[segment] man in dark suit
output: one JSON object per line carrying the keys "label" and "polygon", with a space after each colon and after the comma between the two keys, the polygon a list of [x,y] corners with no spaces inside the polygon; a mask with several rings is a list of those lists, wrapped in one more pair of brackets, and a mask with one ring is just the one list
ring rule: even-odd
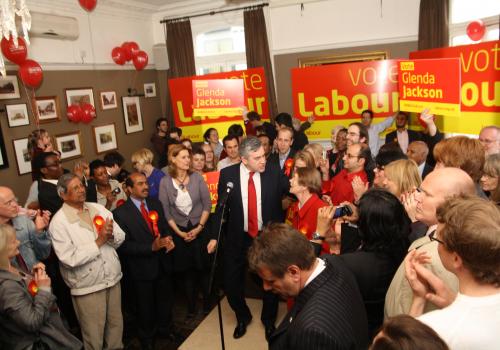
{"label": "man in dark suit", "polygon": [[362,299],[354,277],[337,256],[328,256],[324,259],[316,258],[313,247],[305,236],[286,224],[272,224],[266,228],[254,242],[248,253],[249,266],[262,277],[264,289],[281,295],[286,298],[295,297],[295,303],[269,340],[269,350],[289,350],[366,349],[368,344],[367,321]]}
{"label": "man in dark suit", "polygon": [[408,145],[414,141],[421,140],[421,136],[419,132],[407,129],[408,119],[408,115],[404,112],[399,112],[395,118],[396,130],[386,135],[385,144],[393,142],[397,143],[406,155]]}
{"label": "man in dark suit", "polygon": [[[137,317],[138,335],[143,349],[152,349],[155,334],[161,329],[167,331],[171,320],[173,296],[171,283],[169,279],[171,266],[171,258],[169,252],[175,247],[164,215],[161,203],[157,199],[148,198],[149,190],[146,177],[140,173],[132,173],[127,177],[125,184],[130,194],[128,200],[112,212],[116,222],[126,234],[124,242],[118,250],[122,258],[123,269],[135,295],[135,302]],[[153,217],[156,211],[156,219]]]}
{"label": "man in dark suit", "polygon": [[[277,152],[270,155],[268,161],[274,163],[284,172],[286,173],[288,164],[287,163],[288,159],[293,159],[296,152],[292,147],[294,140],[294,134],[293,130],[287,127],[285,127],[278,130],[277,137]],[[288,171],[288,176],[290,176],[292,171]],[[290,170],[292,166],[290,164]]]}
{"label": "man in dark suit", "polygon": [[[288,192],[289,186],[288,180],[275,164],[266,161],[263,148],[258,138],[254,137],[249,137],[242,141],[239,149],[242,161],[238,164],[233,165],[223,169],[220,174],[218,188],[219,208],[214,223],[217,228],[221,218],[220,206],[226,191],[228,183],[232,182],[233,188],[226,205],[228,216],[226,226],[227,232],[224,245],[224,279],[225,291],[229,304],[236,313],[237,325],[233,334],[233,338],[239,338],[246,333],[246,327],[250,323],[252,316],[244,298],[247,263],[246,257],[248,248],[265,225],[270,222],[282,222],[284,218],[281,203],[282,196]],[[274,331],[274,324],[277,316],[278,300],[276,296],[271,293],[264,293],[261,319],[266,329],[266,336]]]}
{"label": "man in dark suit", "polygon": [[419,173],[422,180],[431,172],[434,168],[427,163],[427,159],[429,151],[429,149],[426,143],[422,141],[415,141],[410,143],[408,147],[407,154],[408,158],[412,160],[417,164]]}

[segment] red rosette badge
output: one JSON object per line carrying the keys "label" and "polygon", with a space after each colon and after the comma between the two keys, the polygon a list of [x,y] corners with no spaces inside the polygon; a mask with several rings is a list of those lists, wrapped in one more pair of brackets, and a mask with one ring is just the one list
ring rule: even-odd
{"label": "red rosette badge", "polygon": [[154,210],[150,210],[152,211],[149,211],[149,218],[151,221],[153,225],[153,229],[155,237],[157,237],[161,234],[159,234],[158,224],[157,226],[159,215],[158,217],[158,213]]}
{"label": "red rosette badge", "polygon": [[285,170],[284,172],[287,177],[289,177],[291,173],[291,169],[292,169],[294,164],[294,160],[291,158],[290,158],[286,160],[284,166]]}

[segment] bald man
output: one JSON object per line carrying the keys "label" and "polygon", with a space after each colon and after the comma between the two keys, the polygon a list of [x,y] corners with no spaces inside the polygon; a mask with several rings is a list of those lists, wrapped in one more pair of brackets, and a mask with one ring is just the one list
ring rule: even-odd
{"label": "bald man", "polygon": [[496,126],[487,126],[481,129],[479,136],[479,140],[483,146],[485,150],[485,155],[487,156],[492,154],[496,154],[500,153],[500,128]]}
{"label": "bald man", "polygon": [[[438,242],[430,240],[429,235],[435,231],[438,223],[436,212],[437,208],[448,198],[460,195],[465,195],[476,196],[476,189],[473,181],[468,174],[458,168],[443,168],[435,170],[428,175],[422,183],[415,196],[416,204],[416,213],[415,218],[429,227],[425,236],[414,241],[410,247],[409,251],[416,249],[427,252],[431,259],[428,267],[452,289],[458,292],[458,281],[455,275],[445,269],[439,257],[437,248]],[[385,304],[385,318],[390,317],[400,314],[408,314],[410,309],[413,297],[413,292],[405,277],[404,263],[402,263],[398,269],[393,279],[386,295]],[[427,302],[424,309],[424,313],[438,308],[433,304]]]}
{"label": "bald man", "polygon": [[420,177],[423,179],[433,170],[433,167],[429,165],[426,161],[429,151],[429,149],[426,143],[422,141],[412,141],[408,146],[407,150],[407,154],[408,158],[412,160],[417,164]]}

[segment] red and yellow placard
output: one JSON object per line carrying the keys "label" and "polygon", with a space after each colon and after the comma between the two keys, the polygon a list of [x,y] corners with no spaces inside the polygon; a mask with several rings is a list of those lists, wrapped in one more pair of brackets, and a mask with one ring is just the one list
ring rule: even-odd
{"label": "red and yellow placard", "polygon": [[212,213],[215,212],[216,204],[217,206],[218,194],[218,185],[220,173],[219,171],[215,171],[213,172],[208,172],[203,174],[203,177],[209,189],[212,206],[211,211]]}
{"label": "red and yellow placard", "polygon": [[316,121],[306,133],[310,139],[329,139],[332,128],[337,125],[347,125],[353,121],[358,121],[362,110],[369,109],[374,111],[376,117],[385,117],[393,114],[399,109],[398,78],[398,60],[384,60],[378,61],[338,64],[292,69],[292,92],[294,108],[294,116],[304,121],[308,116],[316,115]]}
{"label": "red and yellow placard", "polygon": [[448,59],[432,59],[410,60],[400,61],[398,74],[399,85],[400,107],[401,111],[414,112],[420,113],[424,108],[429,108],[431,114],[446,115],[458,115],[460,112],[460,66],[459,59],[450,58]]}
{"label": "red and yellow placard", "polygon": [[183,136],[190,138],[194,142],[202,141],[203,134],[208,128],[212,127],[216,128],[221,136],[226,135],[227,129],[231,124],[238,123],[243,124],[241,114],[234,116],[223,115],[201,116],[193,116],[193,102],[192,85],[193,80],[229,79],[242,80],[244,92],[243,99],[243,105],[247,107],[249,111],[255,111],[259,113],[263,119],[269,119],[269,104],[265,74],[263,68],[253,68],[246,70],[220,73],[172,79],[168,80],[169,86],[170,96],[173,108],[175,125],[183,129]]}
{"label": "red and yellow placard", "polygon": [[192,80],[192,87],[193,109],[193,117],[241,116],[243,111],[242,109],[244,102],[244,91],[242,79],[214,79],[212,80]]}
{"label": "red and yellow placard", "polygon": [[500,125],[500,40],[476,44],[411,52],[410,59],[445,58],[459,58],[461,71],[461,112],[459,116],[446,116],[439,128],[447,132],[451,132],[477,134],[484,125]]}

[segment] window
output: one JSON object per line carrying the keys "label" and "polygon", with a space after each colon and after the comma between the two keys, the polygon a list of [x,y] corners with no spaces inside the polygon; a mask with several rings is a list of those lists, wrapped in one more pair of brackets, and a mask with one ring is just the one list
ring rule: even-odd
{"label": "window", "polygon": [[474,1],[468,0],[451,0],[450,37],[450,45],[455,46],[476,43],[467,36],[466,31],[467,25],[473,20],[481,19],[486,26],[486,33],[481,41],[485,41],[498,40],[499,36],[499,25],[500,1],[496,0],[478,0]]}
{"label": "window", "polygon": [[195,43],[195,48],[196,58],[195,56],[197,74],[200,75],[237,70],[243,70],[247,68],[245,50],[244,28],[240,26],[232,26],[204,32],[196,36]]}

